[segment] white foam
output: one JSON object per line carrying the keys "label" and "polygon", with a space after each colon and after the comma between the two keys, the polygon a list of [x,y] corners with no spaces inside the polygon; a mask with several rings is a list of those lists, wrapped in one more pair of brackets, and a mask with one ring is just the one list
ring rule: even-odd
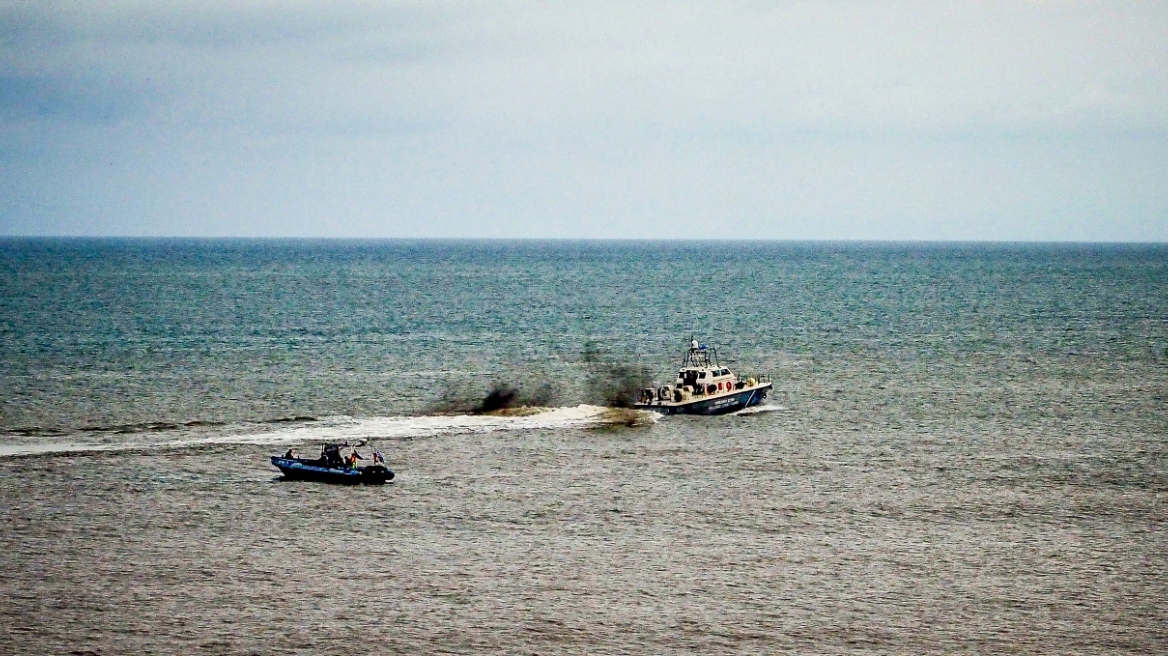
{"label": "white foam", "polygon": [[751,406],[730,414],[735,415],[748,415],[771,412],[780,411],[787,409],[782,406],[770,404],[765,404],[761,405]]}
{"label": "white foam", "polygon": [[280,444],[346,441],[353,442],[372,439],[402,439],[454,434],[469,434],[494,432],[583,427],[606,423],[606,408],[588,405],[548,409],[526,416],[484,415],[464,415],[398,416],[358,418],[346,417],[330,417],[317,422],[257,433],[218,436],[186,442],[190,444],[238,443],[243,444]]}
{"label": "white foam", "polygon": [[102,451],[113,450],[118,447],[100,444],[65,442],[21,442],[0,444],[0,457],[75,452]]}

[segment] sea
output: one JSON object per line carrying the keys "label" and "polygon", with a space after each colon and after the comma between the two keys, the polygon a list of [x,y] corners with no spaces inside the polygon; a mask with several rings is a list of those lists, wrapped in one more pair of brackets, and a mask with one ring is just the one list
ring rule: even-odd
{"label": "sea", "polygon": [[[628,241],[199,240],[3,238],[0,252],[0,654],[1163,654],[1168,648],[1168,245]],[[659,416],[619,409],[640,386],[670,382],[691,339],[707,344],[736,373],[771,376],[775,389],[763,405],[723,417]],[[396,476],[389,485],[350,487],[284,480],[268,459],[292,447],[312,455],[332,440],[381,451]],[[510,401],[502,411],[483,412],[490,397]]]}

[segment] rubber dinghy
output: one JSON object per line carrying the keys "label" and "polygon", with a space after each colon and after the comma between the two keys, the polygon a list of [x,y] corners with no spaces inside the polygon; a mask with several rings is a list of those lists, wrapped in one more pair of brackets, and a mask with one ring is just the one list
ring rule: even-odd
{"label": "rubber dinghy", "polygon": [[[323,444],[321,457],[316,459],[307,459],[294,456],[295,452],[292,448],[283,456],[270,456],[271,463],[281,471],[287,480],[304,480],[338,484],[359,485],[382,485],[394,479],[394,472],[388,469],[383,463],[379,452],[373,455],[374,464],[366,466],[356,466],[356,461],[363,458],[356,453],[356,446],[351,447],[347,443],[341,444]],[[350,447],[352,451],[347,458],[341,456],[340,449]]]}

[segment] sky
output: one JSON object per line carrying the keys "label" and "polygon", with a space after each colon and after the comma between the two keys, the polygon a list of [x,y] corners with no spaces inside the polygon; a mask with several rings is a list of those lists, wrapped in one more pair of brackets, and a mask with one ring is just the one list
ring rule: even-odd
{"label": "sky", "polygon": [[1040,0],[937,2],[914,1],[424,2],[326,0],[0,1],[0,235],[259,237],[1075,241],[1168,242],[1168,2]]}

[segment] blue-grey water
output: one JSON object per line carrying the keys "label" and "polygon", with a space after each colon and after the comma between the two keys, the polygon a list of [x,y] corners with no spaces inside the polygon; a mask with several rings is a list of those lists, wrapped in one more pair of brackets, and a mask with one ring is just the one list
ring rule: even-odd
{"label": "blue-grey water", "polygon": [[[246,241],[5,239],[0,248],[0,653],[881,653],[1163,653],[1168,647],[1168,543],[1163,535],[1168,485],[1168,247],[1152,245],[1005,245],[626,242]],[[764,411],[719,417],[669,417],[630,426],[606,424],[604,377],[643,370],[659,381],[669,376],[691,334],[714,346],[732,369],[773,375],[776,389]],[[354,489],[283,481],[266,456],[294,445],[308,451],[327,439],[374,439],[398,475],[392,486]],[[500,385],[550,410],[521,416],[471,416],[455,412]]]}

